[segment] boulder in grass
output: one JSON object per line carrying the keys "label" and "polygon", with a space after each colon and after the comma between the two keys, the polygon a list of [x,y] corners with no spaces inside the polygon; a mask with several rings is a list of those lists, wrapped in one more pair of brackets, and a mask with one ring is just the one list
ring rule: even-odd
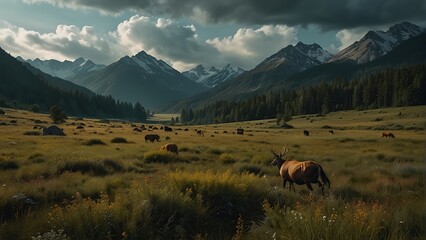
{"label": "boulder in grass", "polygon": [[50,135],[61,136],[65,136],[65,134],[62,129],[54,125],[52,125],[48,127],[44,127],[43,130],[42,136],[43,135]]}

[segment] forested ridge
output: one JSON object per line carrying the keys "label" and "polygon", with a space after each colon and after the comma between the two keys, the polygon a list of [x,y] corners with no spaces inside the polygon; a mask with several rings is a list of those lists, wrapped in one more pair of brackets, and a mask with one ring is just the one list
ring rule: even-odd
{"label": "forested ridge", "polygon": [[424,64],[396,68],[388,67],[362,75],[358,75],[352,79],[337,78],[330,81],[323,81],[316,85],[312,85],[293,90],[282,90],[278,92],[271,91],[264,95],[259,95],[243,101],[232,101],[220,100],[197,109],[183,109],[181,113],[181,121],[193,124],[221,123],[276,118],[279,123],[281,119],[286,120],[290,116],[302,114],[327,113],[334,111],[357,109],[372,109],[376,108],[421,105],[426,104],[426,69]]}
{"label": "forested ridge", "polygon": [[46,113],[52,105],[58,105],[65,111],[67,115],[91,117],[104,118],[110,118],[133,119],[141,121],[146,120],[146,111],[140,103],[133,104],[116,100],[110,96],[95,95],[89,96],[78,91],[67,91],[58,88],[43,79],[43,77],[35,75],[31,72],[21,63],[1,49],[0,50],[0,65],[1,69],[0,88],[0,107],[27,108],[36,105],[39,110]]}

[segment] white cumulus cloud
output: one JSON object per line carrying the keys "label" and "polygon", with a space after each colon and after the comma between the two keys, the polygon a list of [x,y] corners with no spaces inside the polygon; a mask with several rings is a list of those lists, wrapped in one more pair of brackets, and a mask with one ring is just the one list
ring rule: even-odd
{"label": "white cumulus cloud", "polygon": [[198,64],[221,67],[229,63],[246,69],[250,69],[272,54],[289,44],[295,43],[297,32],[295,28],[282,25],[264,25],[257,29],[243,28],[237,30],[235,34],[222,38],[213,38],[206,41],[200,40],[195,25],[183,25],[173,19],[153,18],[139,15],[135,15],[120,23],[115,30],[105,34],[99,34],[93,26],[58,25],[54,31],[47,33],[41,33],[12,25],[0,20],[0,46],[15,56],[21,56],[26,59],[31,58],[66,60],[73,60],[79,57],[92,60],[97,63],[108,64],[116,61],[126,55],[134,55],[143,50],[157,58],[165,61],[180,71],[186,70]]}

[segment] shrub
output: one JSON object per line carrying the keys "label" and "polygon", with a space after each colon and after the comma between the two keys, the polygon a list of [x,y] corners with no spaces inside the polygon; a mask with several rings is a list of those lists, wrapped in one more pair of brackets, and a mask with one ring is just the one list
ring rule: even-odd
{"label": "shrub", "polygon": [[45,162],[44,155],[40,153],[35,153],[31,155],[28,158],[29,161],[33,163],[40,163]]}
{"label": "shrub", "polygon": [[256,165],[244,165],[240,167],[239,170],[240,173],[248,173],[258,175],[262,170],[262,168]]}
{"label": "shrub", "polygon": [[61,174],[65,172],[80,172],[83,174],[91,174],[97,176],[104,176],[106,175],[124,171],[124,167],[116,161],[112,160],[95,161],[83,160],[78,161],[68,161],[60,163],[57,169],[57,173]]}
{"label": "shrub", "polygon": [[50,109],[49,111],[50,115],[51,120],[52,118],[53,123],[57,124],[65,122],[65,121],[67,118],[67,116],[63,110],[59,106],[55,105],[53,105]]}
{"label": "shrub", "polygon": [[212,154],[218,155],[223,153],[224,152],[220,149],[216,148],[213,148],[208,151],[208,152]]}
{"label": "shrub", "polygon": [[342,143],[352,142],[356,140],[352,138],[351,138],[344,138],[339,141]]}
{"label": "shrub", "polygon": [[235,157],[231,154],[227,153],[224,153],[220,155],[219,160],[221,163],[226,165],[227,164],[232,164],[236,162],[236,161]]}
{"label": "shrub", "polygon": [[327,125],[325,125],[320,128],[324,129],[331,129],[334,127]]}
{"label": "shrub", "polygon": [[40,132],[36,131],[27,131],[22,134],[24,135],[32,136],[36,136],[40,135]]}
{"label": "shrub", "polygon": [[19,165],[14,161],[8,160],[0,160],[0,170],[7,170],[14,169],[18,169]]}
{"label": "shrub", "polygon": [[121,137],[116,137],[112,139],[111,142],[112,143],[129,143],[125,138]]}
{"label": "shrub", "polygon": [[147,152],[144,154],[144,158],[145,162],[150,163],[171,163],[179,161],[177,155],[167,151],[163,151],[157,150],[159,151],[151,151]]}
{"label": "shrub", "polygon": [[87,146],[100,145],[105,145],[107,144],[102,141],[103,140],[97,139],[91,139],[87,141],[83,144]]}

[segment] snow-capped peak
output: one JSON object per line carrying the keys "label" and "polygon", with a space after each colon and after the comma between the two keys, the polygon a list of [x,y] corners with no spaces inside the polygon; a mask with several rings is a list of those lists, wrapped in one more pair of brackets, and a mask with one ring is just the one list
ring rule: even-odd
{"label": "snow-capped peak", "polygon": [[315,43],[310,45],[300,42],[296,44],[295,48],[302,52],[308,56],[317,60],[322,63],[323,63],[330,59],[333,56],[329,52],[323,49],[322,48],[322,47]]}
{"label": "snow-capped peak", "polygon": [[131,57],[129,57],[125,59],[128,63],[137,65],[146,71],[146,72],[151,74],[159,72],[175,73],[177,71],[174,69],[162,60],[158,60],[144,51],[142,51]]}
{"label": "snow-capped peak", "polygon": [[211,88],[216,86],[226,81],[236,77],[246,71],[242,69],[237,67],[233,67],[231,64],[227,64],[225,67],[220,70],[213,66],[207,71],[203,65],[198,65],[190,70],[182,73],[185,76],[190,79],[207,87]]}
{"label": "snow-capped peak", "polygon": [[356,62],[360,64],[368,62],[373,60],[386,54],[403,41],[418,35],[425,30],[416,25],[407,22],[403,22],[390,27],[387,31],[370,31],[362,38],[338,53],[329,60],[329,62],[338,61],[344,61],[351,60]]}
{"label": "snow-capped peak", "polygon": [[96,64],[90,60],[86,60],[81,57],[78,58],[72,62],[67,60],[61,62],[57,60],[41,60],[37,58],[33,60],[25,60],[20,57],[16,58],[21,61],[25,61],[34,67],[50,75],[64,79],[68,79],[78,74],[94,71],[101,69],[106,66],[98,64]]}

